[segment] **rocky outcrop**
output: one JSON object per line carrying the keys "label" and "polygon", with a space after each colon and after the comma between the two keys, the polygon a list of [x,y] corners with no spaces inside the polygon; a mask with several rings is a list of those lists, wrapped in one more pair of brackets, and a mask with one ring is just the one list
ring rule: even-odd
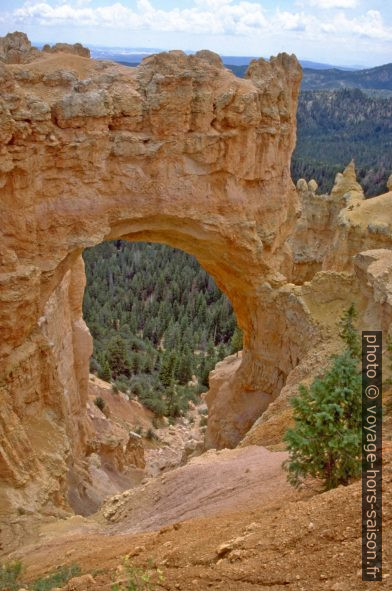
{"label": "rocky outcrop", "polygon": [[365,200],[363,189],[357,181],[354,162],[351,162],[342,173],[337,174],[334,186],[330,194],[318,195],[315,180],[308,183],[301,178],[296,185],[301,205],[301,214],[289,242],[292,252],[292,261],[291,276],[296,283],[302,283],[312,278],[317,271],[324,270],[353,272],[354,256],[361,250],[384,248],[390,248],[392,237],[392,192]]}
{"label": "rocky outcrop", "polygon": [[33,48],[26,34],[21,32],[15,32],[13,33],[9,33],[5,36],[0,38],[0,61],[11,64],[12,63],[18,64],[30,61],[38,57],[39,53],[35,48]]}
{"label": "rocky outcrop", "polygon": [[90,50],[79,43],[72,44],[64,43],[57,43],[52,46],[45,44],[42,49],[43,52],[52,53],[60,53],[58,52],[77,55],[88,58],[90,57]]}
{"label": "rocky outcrop", "polygon": [[30,41],[25,33],[21,32],[9,33],[3,37],[0,37],[0,61],[9,64],[16,64],[29,63],[45,56],[45,53],[61,53],[77,55],[88,58],[90,57],[90,50],[84,47],[79,43],[74,44],[58,43],[52,46],[47,44],[43,46],[42,51],[32,46]]}
{"label": "rocky outcrop", "polygon": [[302,178],[296,183],[301,206],[301,213],[293,232],[288,241],[292,251],[291,268],[290,272],[293,282],[299,284],[312,279],[316,272],[322,269],[324,259],[336,232],[337,218],[342,208],[340,197],[328,194],[324,195],[317,194],[317,184],[313,179],[309,183]]}
{"label": "rocky outcrop", "polygon": [[[77,512],[86,514],[94,512],[108,496],[119,493],[140,483],[144,476],[146,463],[144,446],[142,436],[135,431],[142,425],[147,429],[152,426],[153,413],[137,402],[129,399],[125,393],[113,391],[112,386],[90,374],[88,393],[90,398],[87,407],[87,412],[90,428],[86,454],[86,463],[89,479],[79,479],[83,486],[71,492],[73,499],[70,506]],[[98,399],[104,406],[102,410],[96,405]],[[70,499],[70,490],[68,495]]]}
{"label": "rocky outcrop", "polygon": [[301,216],[289,241],[293,254],[292,278],[300,285],[286,286],[277,291],[291,291],[289,302],[301,302],[302,314],[294,316],[286,304],[286,314],[290,316],[294,325],[302,336],[304,327],[313,326],[313,338],[308,334],[306,338],[313,342],[313,346],[290,373],[279,395],[254,424],[241,442],[243,446],[255,444],[282,448],[282,437],[291,421],[290,398],[297,394],[299,383],[309,383],[327,367],[331,355],[341,348],[338,332],[337,322],[344,308],[354,302],[359,313],[359,327],[364,330],[382,330],[385,341],[392,333],[392,192],[365,200],[362,189],[356,180],[354,164],[350,163],[342,174],[338,174],[331,195],[317,195],[314,186],[304,180],[299,181],[297,189],[301,200],[302,208]]}
{"label": "rocky outcrop", "polygon": [[[86,458],[82,466],[83,472],[69,476],[68,500],[73,510],[79,514],[88,515],[96,511],[107,497],[117,494],[138,485],[143,480],[145,463],[143,442],[141,436],[122,425],[112,416],[107,417],[93,402],[89,402],[87,409],[89,435],[85,454]],[[130,403],[125,401],[124,406]]]}

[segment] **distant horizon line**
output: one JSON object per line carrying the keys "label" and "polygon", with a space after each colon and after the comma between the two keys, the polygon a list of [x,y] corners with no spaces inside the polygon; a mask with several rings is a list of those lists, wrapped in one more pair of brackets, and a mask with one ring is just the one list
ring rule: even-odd
{"label": "distant horizon line", "polygon": [[[126,56],[139,56],[143,55],[147,56],[163,52],[173,51],[172,49],[162,48],[140,47],[110,46],[91,44],[82,44],[92,50],[117,50],[120,54],[122,53]],[[307,62],[325,67],[358,70],[375,68],[387,64],[383,63],[374,66],[367,66],[356,64],[334,64],[304,57],[299,57],[295,54],[297,58],[300,62]],[[260,55],[232,54],[232,55],[210,50],[217,54],[222,58],[233,58],[250,61],[254,59],[258,59],[262,58],[268,61],[270,58]],[[45,44],[52,45],[56,43],[45,41],[32,40],[31,44],[42,48]],[[194,55],[198,50],[190,50],[178,48],[176,49],[182,51],[188,55]],[[231,65],[248,65],[245,63],[241,64],[229,64]],[[209,49],[205,47],[204,49]]]}

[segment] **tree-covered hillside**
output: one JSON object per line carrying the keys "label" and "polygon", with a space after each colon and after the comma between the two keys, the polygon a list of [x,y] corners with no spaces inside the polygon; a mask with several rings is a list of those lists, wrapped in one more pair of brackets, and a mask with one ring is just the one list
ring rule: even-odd
{"label": "tree-covered hillside", "polygon": [[[365,90],[369,89],[391,91],[392,89],[392,64],[386,64],[381,66],[372,68],[351,71],[347,69],[333,68],[317,68],[303,67],[303,75],[301,87],[301,91],[316,90],[337,90],[345,88],[357,88]],[[248,66],[246,65],[227,65],[226,67],[230,69],[239,77],[244,77]]]}
{"label": "tree-covered hillside", "polygon": [[297,119],[298,128],[297,143],[292,162],[292,175],[294,180],[303,177],[307,179],[314,178],[318,181],[321,191],[327,192],[331,190],[336,173],[340,171],[354,158],[357,168],[358,176],[367,196],[379,194],[385,191],[387,178],[392,172],[392,98],[371,97],[358,89],[347,89],[338,91],[316,91],[302,92],[299,99]]}
{"label": "tree-covered hillside", "polygon": [[[319,70],[304,68],[302,87],[299,99],[297,118],[298,129],[297,144],[292,161],[292,176],[295,181],[302,177],[307,179],[316,178],[323,193],[331,190],[336,173],[343,170],[352,159],[356,161],[358,176],[367,196],[373,196],[386,191],[386,180],[392,172],[392,63],[380,67],[350,72],[336,69]],[[247,66],[228,66],[237,76],[244,77]]]}
{"label": "tree-covered hillside", "polygon": [[392,62],[381,66],[353,71],[346,71],[336,68],[326,69],[304,68],[303,73],[302,90],[336,90],[344,88],[377,89],[392,90]]}
{"label": "tree-covered hillside", "polygon": [[[143,402],[158,413],[174,416],[186,407],[188,398],[193,399],[208,386],[208,374],[220,359],[240,348],[241,341],[230,302],[219,290],[210,276],[202,269],[194,258],[181,251],[162,245],[118,241],[105,243],[84,252],[87,280],[84,302],[84,316],[94,339],[94,350],[91,366],[103,379],[114,382],[117,388],[138,395]],[[194,374],[199,384],[188,386]]]}

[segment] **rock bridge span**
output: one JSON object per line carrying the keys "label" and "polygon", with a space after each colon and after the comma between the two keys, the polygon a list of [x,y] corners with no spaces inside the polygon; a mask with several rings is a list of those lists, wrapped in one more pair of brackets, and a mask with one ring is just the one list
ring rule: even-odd
{"label": "rock bridge span", "polygon": [[209,446],[235,446],[284,384],[288,372],[296,365],[301,348],[282,315],[268,323],[265,318],[273,314],[270,293],[276,287],[284,285],[292,263],[286,241],[298,216],[298,196],[290,178],[290,159],[295,143],[297,98],[301,74],[296,57],[285,54],[251,63],[246,78],[241,80],[225,69],[218,56],[206,50],[190,57],[178,50],[149,57],[136,69],[77,55],[61,52],[20,52],[7,63],[0,63],[0,247],[1,257],[0,358],[2,407],[0,411],[1,447],[0,452],[1,506],[10,513],[26,505],[38,513],[42,507],[67,507],[66,494],[70,479],[83,481],[83,460],[88,436],[85,415],[91,337],[83,321],[81,309],[85,279],[81,254],[84,248],[112,239],[162,242],[193,254],[231,300],[244,335],[243,359],[234,363],[210,400]]}

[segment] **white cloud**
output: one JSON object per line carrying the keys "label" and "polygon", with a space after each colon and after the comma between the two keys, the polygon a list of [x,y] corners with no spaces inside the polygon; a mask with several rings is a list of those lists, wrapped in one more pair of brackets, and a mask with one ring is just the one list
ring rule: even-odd
{"label": "white cloud", "polygon": [[[155,8],[153,0],[137,0],[135,9],[128,8],[120,1],[95,8],[89,5],[89,0],[64,0],[57,2],[30,0],[12,13],[12,17],[20,26],[38,24],[44,26],[81,26],[101,29],[183,33],[190,34],[241,36],[276,36],[301,34],[301,39],[306,39],[333,42],[333,39],[350,42],[355,39],[364,38],[392,41],[392,28],[385,24],[379,11],[371,10],[361,16],[349,16],[343,11],[328,13],[323,19],[308,11],[282,11],[278,9],[267,12],[259,3],[246,0],[195,0],[192,7],[163,10]],[[355,0],[307,0],[323,7],[355,5]]]}
{"label": "white cloud", "polygon": [[48,2],[27,2],[20,8],[14,11],[13,16],[20,23],[26,23],[37,22],[42,25],[51,25],[68,24],[97,26],[114,28],[145,29],[159,31],[175,31],[185,32],[246,34],[253,29],[262,29],[268,24],[260,5],[253,2],[241,1],[234,4],[231,0],[196,0],[194,8],[166,10],[156,9],[149,0],[138,0],[136,10],[132,10],[119,2],[110,5],[94,8],[84,7],[68,2],[57,5],[53,5]]}
{"label": "white cloud", "polygon": [[308,4],[311,6],[323,9],[337,9],[352,8],[356,8],[358,4],[358,0],[308,0]]}
{"label": "white cloud", "polygon": [[332,20],[321,25],[321,30],[330,35],[348,35],[354,37],[363,37],[383,41],[392,41],[392,27],[386,26],[379,11],[373,10],[369,10],[362,16],[350,19],[343,13],[336,14]]}
{"label": "white cloud", "polygon": [[280,11],[278,10],[275,17],[276,23],[280,28],[281,30],[288,31],[304,31],[309,24],[312,19],[308,16],[303,13],[293,13],[285,11]]}

